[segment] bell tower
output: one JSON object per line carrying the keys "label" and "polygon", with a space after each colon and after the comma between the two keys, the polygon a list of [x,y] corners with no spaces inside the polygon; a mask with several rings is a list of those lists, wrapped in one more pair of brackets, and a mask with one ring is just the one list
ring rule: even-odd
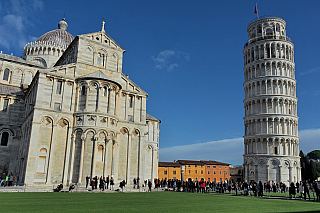
{"label": "bell tower", "polygon": [[301,180],[301,173],[299,151],[298,122],[295,73],[294,52],[294,46],[291,40],[286,34],[286,23],[283,19],[276,17],[262,17],[264,18],[254,20],[248,25],[247,29],[249,40],[245,43],[243,52],[244,56],[244,107],[245,114],[244,119],[245,130],[244,139],[244,177],[247,182],[252,181],[265,183],[269,181],[276,183],[284,182],[287,185],[292,182],[296,182]]}

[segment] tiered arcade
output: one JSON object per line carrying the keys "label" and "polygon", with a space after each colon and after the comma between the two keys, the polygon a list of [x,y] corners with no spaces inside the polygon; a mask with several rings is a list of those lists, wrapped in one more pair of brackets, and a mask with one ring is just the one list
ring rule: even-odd
{"label": "tiered arcade", "polygon": [[244,104],[245,113],[244,122],[245,127],[244,144],[244,157],[245,181],[261,181],[265,183],[269,181],[276,183],[282,182],[287,183],[301,181],[301,171],[299,157],[299,148],[298,125],[295,71],[294,56],[294,46],[290,38],[286,36],[286,24],[283,19],[275,17],[266,17],[249,23],[247,30],[249,35],[249,39],[245,46],[243,51],[244,57],[244,91],[245,95]]}

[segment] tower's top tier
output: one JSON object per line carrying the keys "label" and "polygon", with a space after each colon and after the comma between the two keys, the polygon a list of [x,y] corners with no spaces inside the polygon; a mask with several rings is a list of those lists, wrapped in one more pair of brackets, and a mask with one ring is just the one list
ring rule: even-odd
{"label": "tower's top tier", "polygon": [[281,18],[270,16],[267,17],[265,17],[258,19],[253,20],[248,26],[247,29],[249,39],[247,43],[246,42],[245,47],[253,43],[258,41],[271,39],[274,40],[283,40],[292,42],[290,38],[286,36],[286,22]]}

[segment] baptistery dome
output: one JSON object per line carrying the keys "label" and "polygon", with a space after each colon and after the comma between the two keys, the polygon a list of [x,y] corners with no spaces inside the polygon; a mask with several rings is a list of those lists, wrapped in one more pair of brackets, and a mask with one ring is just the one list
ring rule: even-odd
{"label": "baptistery dome", "polygon": [[60,29],[53,30],[46,33],[40,37],[38,39],[36,42],[45,42],[54,44],[58,46],[67,46],[71,43],[74,38],[71,34],[66,31],[68,25],[65,20],[64,18],[63,20],[59,22],[58,27]]}
{"label": "baptistery dome", "polygon": [[25,46],[24,51],[23,57],[26,61],[30,62],[35,63],[44,67],[52,67],[57,61],[63,53],[73,40],[75,38],[71,34],[66,31],[68,25],[64,17],[58,24],[58,29],[50,31],[38,38],[35,42],[29,43]]}

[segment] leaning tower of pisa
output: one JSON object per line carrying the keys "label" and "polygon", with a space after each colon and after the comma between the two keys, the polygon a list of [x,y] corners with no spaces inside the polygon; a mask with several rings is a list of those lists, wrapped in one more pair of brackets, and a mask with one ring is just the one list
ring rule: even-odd
{"label": "leaning tower of pisa", "polygon": [[245,181],[277,182],[282,182],[288,185],[291,181],[296,182],[301,180],[301,173],[299,152],[298,122],[294,54],[294,46],[291,40],[286,34],[286,23],[283,19],[276,17],[263,17],[250,23],[247,28],[249,39],[245,44],[243,52],[244,56],[244,90],[245,94],[244,103],[245,114],[244,119],[245,130],[244,141],[244,177]]}

